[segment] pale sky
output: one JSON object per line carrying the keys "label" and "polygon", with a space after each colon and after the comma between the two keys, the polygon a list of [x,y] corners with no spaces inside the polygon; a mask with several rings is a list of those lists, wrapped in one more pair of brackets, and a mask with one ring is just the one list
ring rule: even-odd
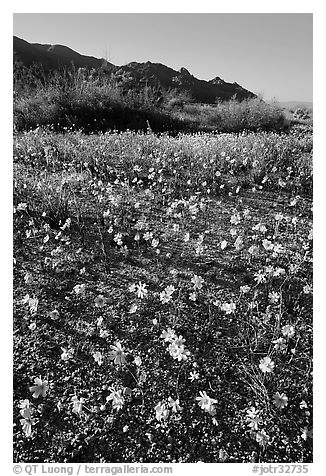
{"label": "pale sky", "polygon": [[14,35],[32,42],[66,45],[80,53],[97,57],[104,57],[118,66],[133,61],[144,62],[149,61],[161,63],[174,69],[187,68],[196,78],[208,80],[218,76],[229,82],[236,82],[255,93],[261,93],[266,101],[275,98],[280,101],[312,101],[313,37],[312,14],[302,13],[269,13],[265,14],[255,13],[233,14],[211,13],[162,13],[158,14],[150,13],[101,13],[14,13]]}

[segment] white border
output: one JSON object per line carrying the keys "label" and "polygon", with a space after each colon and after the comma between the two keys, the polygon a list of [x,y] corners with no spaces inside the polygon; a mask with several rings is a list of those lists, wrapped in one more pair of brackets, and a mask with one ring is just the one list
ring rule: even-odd
{"label": "white border", "polygon": [[[87,3],[62,1],[50,2],[25,0],[12,2],[2,6],[0,19],[1,57],[1,133],[2,137],[1,158],[1,199],[2,211],[1,256],[1,287],[3,309],[1,315],[3,330],[1,334],[1,381],[2,439],[0,447],[3,454],[1,459],[8,471],[4,469],[3,474],[12,474],[12,421],[10,412],[12,396],[12,273],[12,136],[12,13],[19,13],[211,13],[314,13],[314,175],[314,250],[315,254],[314,267],[314,410],[314,463],[309,469],[309,474],[321,475],[326,471],[322,466],[325,451],[323,445],[325,426],[324,382],[325,346],[324,342],[326,317],[324,307],[325,281],[324,274],[326,269],[325,252],[325,217],[324,196],[326,174],[325,169],[326,155],[324,151],[325,121],[326,107],[325,103],[326,87],[323,66],[325,59],[324,45],[326,44],[324,31],[326,23],[322,1],[276,1],[272,2],[250,1],[227,1],[221,5],[215,1],[205,1],[189,3],[169,0],[161,4],[147,1],[125,1],[121,2],[94,1]],[[204,471],[209,474],[251,474],[251,467],[244,465],[206,465]],[[189,465],[178,465],[173,474],[189,474]],[[192,466],[190,472],[200,470],[201,466]]]}

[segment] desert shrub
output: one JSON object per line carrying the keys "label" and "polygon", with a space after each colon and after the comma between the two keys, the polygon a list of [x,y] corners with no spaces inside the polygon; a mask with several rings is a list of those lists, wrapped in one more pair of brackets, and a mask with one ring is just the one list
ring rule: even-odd
{"label": "desert shrub", "polygon": [[209,116],[209,122],[217,127],[217,129],[224,132],[234,132],[244,130],[244,129],[253,131],[260,130],[283,130],[287,125],[285,117],[281,108],[276,103],[268,104],[258,98],[247,99],[240,102],[235,99],[229,101],[217,103],[216,108],[211,110]]}
{"label": "desert shrub", "polygon": [[130,88],[123,81],[119,82],[103,72],[95,74],[84,69],[74,70],[64,70],[46,75],[40,71],[33,73],[17,66],[14,83],[14,127],[19,131],[32,129],[40,125],[51,125],[58,130],[68,127],[89,132],[96,132],[117,129],[147,130],[149,121],[152,130],[156,132],[185,130],[192,131],[200,131],[238,132],[244,130],[284,130],[289,126],[282,111],[277,104],[267,104],[257,98],[239,102],[235,99],[213,105],[192,104],[188,93],[171,90],[167,91],[149,86]]}
{"label": "desert shrub", "polygon": [[167,111],[162,110],[157,107],[157,100],[160,94],[155,88],[145,87],[138,91],[125,91],[123,86],[103,75],[94,77],[85,72],[65,70],[61,73],[56,72],[44,80],[40,80],[35,84],[31,83],[29,88],[19,88],[16,92],[14,99],[14,128],[19,131],[33,129],[39,126],[50,125],[59,130],[66,128],[80,129],[86,132],[95,132],[113,129],[122,130],[128,129],[139,130],[147,130],[149,122],[151,128],[156,131],[173,130],[182,130],[186,126],[183,121],[172,115]]}
{"label": "desert shrub", "polygon": [[171,110],[178,109],[183,109],[193,101],[191,96],[189,92],[185,91],[179,91],[175,89],[174,89],[169,90],[164,92],[163,104],[166,109]]}
{"label": "desert shrub", "polygon": [[185,104],[182,113],[178,115],[185,120],[191,120],[195,123],[198,130],[225,132],[258,131],[287,131],[289,127],[289,122],[286,118],[282,110],[276,103],[272,104],[268,104],[257,98],[244,100],[240,102],[235,99],[228,101],[218,101],[215,105],[197,104]]}

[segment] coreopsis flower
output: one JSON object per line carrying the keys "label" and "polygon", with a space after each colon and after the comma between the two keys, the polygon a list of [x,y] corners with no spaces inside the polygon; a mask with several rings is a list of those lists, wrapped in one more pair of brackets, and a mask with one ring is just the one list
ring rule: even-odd
{"label": "coreopsis flower", "polygon": [[20,419],[20,422],[22,426],[22,430],[24,431],[26,437],[28,438],[31,436],[32,432],[32,425],[35,424],[35,420],[34,420],[30,417],[31,418],[26,418]]}
{"label": "coreopsis flower", "polygon": [[172,294],[173,294],[175,290],[174,286],[167,286],[160,294],[160,301],[164,304],[169,302],[172,298]]}
{"label": "coreopsis flower", "polygon": [[146,226],[146,222],[143,220],[138,220],[134,226],[135,229],[139,231],[143,230]]}
{"label": "coreopsis flower", "polygon": [[133,314],[137,311],[138,307],[136,303],[133,303],[130,308],[128,312],[130,313],[128,314]]}
{"label": "coreopsis flower", "polygon": [[313,429],[308,430],[308,427],[306,426],[303,428],[301,428],[302,433],[301,435],[301,439],[302,437],[305,441],[309,438],[313,438]]}
{"label": "coreopsis flower", "polygon": [[122,394],[122,390],[120,390],[116,391],[113,387],[110,388],[111,392],[110,395],[106,397],[107,402],[108,401],[112,401],[112,407],[117,411],[119,411],[123,406],[125,402],[125,400]]}
{"label": "coreopsis flower", "polygon": [[180,357],[182,353],[182,349],[180,349],[180,347],[172,342],[173,343],[169,345],[168,350],[169,353],[173,359],[178,359],[179,361],[179,355]]}
{"label": "coreopsis flower", "polygon": [[253,279],[258,283],[256,284],[260,284],[266,282],[266,277],[263,271],[259,270],[258,272],[254,274],[255,278]]}
{"label": "coreopsis flower", "polygon": [[64,225],[59,228],[64,231],[64,230],[68,228],[69,230],[71,223],[71,218],[67,218],[67,219],[64,224]]}
{"label": "coreopsis flower", "polygon": [[241,214],[237,213],[233,215],[232,214],[230,221],[231,224],[236,225],[240,223],[241,219],[240,215]]}
{"label": "coreopsis flower", "polygon": [[190,237],[190,233],[188,231],[184,236],[183,242],[184,241],[186,243],[189,241]]}
{"label": "coreopsis flower", "polygon": [[294,274],[298,272],[299,268],[299,266],[295,264],[290,264],[289,269],[289,273],[290,273]]}
{"label": "coreopsis flower", "polygon": [[253,256],[257,256],[259,253],[259,247],[255,245],[251,245],[253,246],[250,246],[248,250],[249,254],[251,254]]}
{"label": "coreopsis flower", "polygon": [[28,298],[28,303],[30,312],[32,315],[36,314],[38,308],[38,304],[39,302],[38,298],[29,298],[29,295]]}
{"label": "coreopsis flower", "polygon": [[99,366],[101,366],[103,362],[103,358],[102,354],[98,351],[93,354],[93,359],[94,357],[95,362],[97,362]]}
{"label": "coreopsis flower", "polygon": [[281,330],[283,335],[286,337],[291,338],[295,335],[295,330],[294,326],[288,324],[288,325],[283,326]]}
{"label": "coreopsis flower", "polygon": [[184,345],[178,345],[177,343],[173,342],[169,345],[168,350],[168,351],[173,359],[177,359],[179,361],[186,360],[190,354],[191,353],[187,350],[186,350]]}
{"label": "coreopsis flower", "polygon": [[193,286],[195,290],[198,289],[198,290],[202,288],[204,280],[201,276],[196,275],[195,274],[191,280],[191,282],[192,282],[194,286]]}
{"label": "coreopsis flower", "polygon": [[116,342],[115,345],[111,345],[110,347],[112,350],[109,354],[109,358],[110,360],[114,360],[114,363],[118,365],[122,365],[125,364],[126,360],[124,349],[119,342]]}
{"label": "coreopsis flower", "polygon": [[194,292],[193,292],[189,294],[189,299],[193,301],[194,302],[195,302],[197,298],[197,294]]}
{"label": "coreopsis flower", "polygon": [[73,359],[74,355],[74,349],[72,348],[67,349],[65,348],[61,348],[62,352],[61,357],[62,360],[67,361]]}
{"label": "coreopsis flower", "polygon": [[[209,409],[203,410],[208,413],[213,417],[216,415],[216,409],[214,405],[212,405]],[[216,425],[218,425],[217,421],[216,420],[217,419],[213,419],[213,423]],[[215,424],[214,422],[215,421]]]}
{"label": "coreopsis flower", "polygon": [[274,399],[273,402],[276,407],[280,409],[283,409],[288,403],[288,397],[284,394],[285,393],[281,394],[278,392],[277,391],[274,395]]}
{"label": "coreopsis flower", "polygon": [[187,378],[192,382],[199,379],[199,373],[196,371],[191,371],[190,374],[191,375]]}
{"label": "coreopsis flower", "polygon": [[175,413],[176,413],[182,409],[179,404],[179,399],[174,400],[172,397],[169,397],[168,400],[169,407],[171,407],[172,412]]}
{"label": "coreopsis flower", "polygon": [[138,356],[134,358],[134,361],[135,365],[139,366],[137,367],[141,366],[142,362],[142,359]]}
{"label": "coreopsis flower", "polygon": [[116,233],[113,239],[115,243],[119,246],[121,246],[123,243],[122,239],[122,235],[121,233],[117,233],[117,235]]}
{"label": "coreopsis flower", "polygon": [[29,389],[31,393],[32,393],[34,398],[38,398],[41,394],[42,397],[45,397],[47,392],[49,388],[48,381],[44,380],[42,383],[41,377],[39,378],[35,378],[34,381],[35,385],[30,387]]}
{"label": "coreopsis flower", "polygon": [[49,317],[53,320],[58,320],[60,317],[59,311],[55,309],[49,313]]}
{"label": "coreopsis flower", "polygon": [[270,438],[268,434],[262,429],[256,433],[256,441],[260,444],[258,445],[264,446],[269,442]]}
{"label": "coreopsis flower", "polygon": [[21,400],[20,403],[19,407],[21,408],[20,413],[23,417],[20,421],[21,425],[26,437],[30,437],[32,432],[32,425],[36,423],[35,422],[32,418],[32,411],[29,400],[25,399],[26,400]]}
{"label": "coreopsis flower", "polygon": [[103,308],[106,303],[106,298],[102,295],[98,295],[95,299],[95,306],[98,308]]}
{"label": "coreopsis flower", "polygon": [[262,233],[266,233],[267,231],[267,230],[266,226],[260,223],[258,223],[258,224],[252,227],[253,232],[254,231],[258,231]]}
{"label": "coreopsis flower", "polygon": [[267,324],[270,320],[272,316],[271,309],[270,310],[271,306],[269,305],[268,305],[265,310],[265,313],[262,313],[262,316],[261,316],[264,323]]}
{"label": "coreopsis flower", "polygon": [[234,246],[236,250],[238,250],[242,249],[243,245],[243,241],[242,237],[238,236],[235,242],[234,241]]}
{"label": "coreopsis flower", "polygon": [[223,303],[221,306],[221,310],[225,312],[226,314],[230,314],[235,311],[236,307],[236,304],[232,302],[228,303]]}
{"label": "coreopsis flower", "polygon": [[35,330],[37,326],[36,322],[33,322],[28,326],[31,331],[34,331]]}
{"label": "coreopsis flower", "polygon": [[273,266],[266,266],[265,268],[265,272],[266,276],[270,275],[269,276],[273,275],[274,271],[274,270]]}
{"label": "coreopsis flower", "polygon": [[197,241],[198,244],[202,244],[204,240],[204,234],[199,234]]}
{"label": "coreopsis flower", "polygon": [[159,422],[163,420],[164,421],[168,418],[169,414],[169,409],[167,408],[165,403],[160,402],[155,406],[156,418]]}
{"label": "coreopsis flower", "polygon": [[223,240],[220,245],[221,249],[224,250],[227,246],[227,241],[225,240]]}
{"label": "coreopsis flower", "polygon": [[282,245],[278,243],[276,243],[273,248],[273,257],[275,257],[280,253],[284,253],[285,250],[283,245]]}
{"label": "coreopsis flower", "polygon": [[155,248],[158,246],[159,242],[159,240],[157,239],[152,239],[151,244],[152,247]]}
{"label": "coreopsis flower", "polygon": [[310,285],[305,285],[303,288],[304,295],[305,294],[311,294],[312,292],[312,286]]}
{"label": "coreopsis flower", "polygon": [[19,407],[21,410],[20,409],[20,413],[25,419],[25,415],[30,415],[31,413],[31,404],[29,400],[27,399],[23,399],[25,400],[20,400]]}
{"label": "coreopsis flower", "polygon": [[147,232],[145,233],[144,233],[143,237],[145,241],[147,241],[152,240],[153,236],[153,233],[151,232]]}
{"label": "coreopsis flower", "polygon": [[136,286],[137,297],[141,299],[147,296],[148,292],[148,290],[146,288],[147,285],[146,284],[139,281],[139,282]]}
{"label": "coreopsis flower", "polygon": [[16,209],[18,211],[23,211],[27,210],[27,203],[19,203]]}
{"label": "coreopsis flower", "polygon": [[259,367],[263,373],[272,373],[274,368],[275,364],[271,359],[271,358],[267,356],[260,360],[260,362]]}
{"label": "coreopsis flower", "polygon": [[278,277],[284,274],[285,274],[285,272],[284,268],[279,267],[277,268],[273,271],[273,275],[274,277]]}
{"label": "coreopsis flower", "polygon": [[47,267],[48,266],[52,263],[52,261],[50,257],[45,257],[44,259],[44,263]]}
{"label": "coreopsis flower", "polygon": [[24,277],[24,280],[27,285],[28,285],[32,284],[33,280],[33,276],[32,273],[28,272],[27,272]]}
{"label": "coreopsis flower", "polygon": [[217,403],[217,400],[213,399],[207,395],[208,394],[204,391],[201,391],[199,392],[200,396],[198,397],[196,397],[196,399],[200,408],[206,411],[211,412],[213,409],[214,411],[214,404]]}
{"label": "coreopsis flower", "polygon": [[108,331],[104,329],[100,329],[100,337],[105,339],[105,338],[109,337],[109,333]]}
{"label": "coreopsis flower", "polygon": [[84,284],[77,284],[79,285],[75,285],[73,289],[76,295],[84,295],[86,290],[86,285]]}
{"label": "coreopsis flower", "polygon": [[165,290],[167,294],[172,295],[174,293],[175,289],[176,288],[172,285],[170,285],[166,287]]}
{"label": "coreopsis flower", "polygon": [[257,431],[259,427],[259,426],[263,421],[261,417],[260,418],[260,414],[259,410],[256,410],[255,407],[252,407],[246,412],[247,414],[246,418],[248,426],[253,430]]}
{"label": "coreopsis flower", "polygon": [[282,188],[284,188],[286,185],[286,183],[283,179],[279,178],[278,183],[278,185]]}
{"label": "coreopsis flower", "polygon": [[76,395],[72,397],[71,400],[73,407],[72,412],[78,415],[80,415],[82,412],[83,402],[84,404],[85,400],[82,396],[79,400]]}
{"label": "coreopsis flower", "polygon": [[270,292],[268,296],[269,297],[269,301],[273,304],[277,304],[279,302],[280,298],[280,297],[279,293],[272,291],[274,292]]}
{"label": "coreopsis flower", "polygon": [[246,285],[244,286],[240,286],[240,292],[244,294],[247,294],[250,290],[250,286]]}
{"label": "coreopsis flower", "polygon": [[286,349],[286,340],[283,338],[281,337],[271,342],[274,344],[274,349],[282,351]]}
{"label": "coreopsis flower", "polygon": [[173,278],[177,277],[178,273],[178,270],[174,268],[173,268],[169,271]]}
{"label": "coreopsis flower", "polygon": [[167,342],[172,342],[177,336],[174,330],[170,328],[168,328],[167,331],[164,331],[162,332],[160,337],[164,339],[166,343]]}
{"label": "coreopsis flower", "polygon": [[229,456],[227,452],[222,448],[219,451],[219,460],[224,463],[225,462],[228,460]]}
{"label": "coreopsis flower", "polygon": [[173,341],[173,343],[179,346],[180,346],[184,345],[185,341],[185,340],[181,335],[178,337],[176,336]]}

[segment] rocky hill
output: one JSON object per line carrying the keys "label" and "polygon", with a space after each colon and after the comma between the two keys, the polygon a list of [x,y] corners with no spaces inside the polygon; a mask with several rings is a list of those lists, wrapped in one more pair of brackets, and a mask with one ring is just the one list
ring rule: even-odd
{"label": "rocky hill", "polygon": [[210,81],[200,80],[193,76],[186,68],[182,68],[178,71],[159,63],[153,63],[149,61],[144,63],[132,62],[122,66],[116,66],[106,60],[80,54],[66,46],[31,43],[14,36],[13,45],[14,61],[18,62],[28,68],[36,64],[41,66],[45,73],[64,67],[71,67],[101,70],[115,78],[129,88],[138,88],[145,85],[167,89],[175,89],[181,92],[187,92],[195,102],[213,104],[217,99],[226,100],[234,96],[239,100],[256,97],[253,93],[244,88],[237,83],[228,83],[217,76]]}

